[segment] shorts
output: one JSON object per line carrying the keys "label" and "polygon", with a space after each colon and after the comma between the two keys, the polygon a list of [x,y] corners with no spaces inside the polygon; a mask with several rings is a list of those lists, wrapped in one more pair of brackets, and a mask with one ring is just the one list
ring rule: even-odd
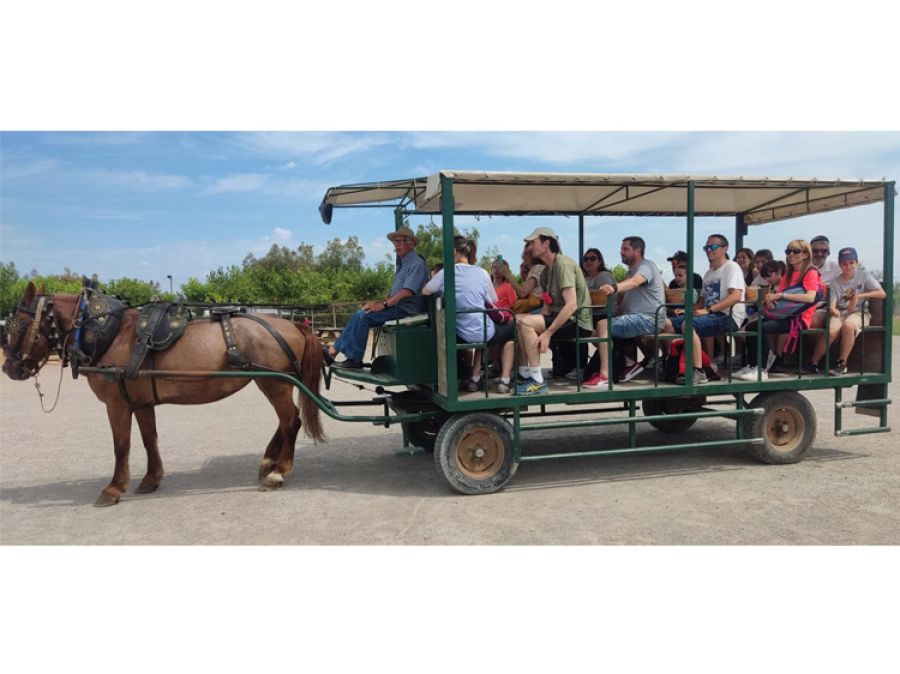
{"label": "shorts", "polygon": [[[737,330],[737,326],[730,316],[722,312],[716,312],[693,317],[693,324],[695,332],[701,337],[709,337],[726,334],[726,333]],[[671,319],[673,327],[676,332],[681,332],[681,328],[685,318],[684,316],[678,316]]]}
{"label": "shorts", "polygon": [[[560,329],[552,336],[555,338],[574,338],[576,335],[576,323],[571,320]],[[578,326],[578,337],[590,337],[593,332],[582,327]],[[555,318],[553,315],[544,315],[545,327],[549,328]]]}
{"label": "shorts", "polygon": [[[856,311],[851,314],[844,312],[840,312],[840,314],[842,325],[849,325],[854,326],[855,336],[859,335],[862,329],[863,321],[863,316],[860,311]],[[870,325],[871,321],[871,316],[867,311],[865,314],[865,325]]]}
{"label": "shorts", "polygon": [[657,326],[653,316],[642,314],[625,314],[611,318],[610,335],[615,338],[625,339],[648,334],[654,334]]}

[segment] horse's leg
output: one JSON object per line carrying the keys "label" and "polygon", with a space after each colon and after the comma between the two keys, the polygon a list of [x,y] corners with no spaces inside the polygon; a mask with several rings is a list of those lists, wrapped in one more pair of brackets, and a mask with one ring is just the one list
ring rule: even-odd
{"label": "horse's leg", "polygon": [[115,468],[111,482],[103,489],[95,502],[95,506],[110,506],[118,503],[122,494],[126,491],[129,480],[129,456],[132,421],[131,420],[132,414],[129,408],[123,401],[115,400],[107,404],[107,413],[113,437],[115,460]]}
{"label": "horse's leg", "polygon": [[284,479],[292,470],[296,438],[301,426],[299,415],[299,411],[293,401],[293,387],[287,384],[270,380],[256,380],[257,385],[273,406],[278,416],[279,425],[275,435],[267,448],[267,454],[274,444],[278,446],[278,452],[274,467],[266,476],[261,487],[262,490],[271,490],[279,488],[283,483]]}
{"label": "horse's leg", "polygon": [[282,435],[279,425],[268,444],[265,451],[263,459],[261,461],[257,479],[262,480],[274,470],[277,458],[280,452],[282,443]]}
{"label": "horse's leg", "polygon": [[146,407],[135,410],[135,414],[141,434],[147,457],[147,471],[135,493],[143,494],[153,492],[159,487],[164,475],[164,470],[158,448],[156,424],[154,407]]}

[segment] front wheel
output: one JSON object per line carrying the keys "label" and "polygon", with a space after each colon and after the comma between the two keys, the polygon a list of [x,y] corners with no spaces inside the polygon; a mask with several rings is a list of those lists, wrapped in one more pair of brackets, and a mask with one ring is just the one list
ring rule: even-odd
{"label": "front wheel", "polygon": [[764,413],[744,418],[746,438],[763,437],[763,443],[750,446],[751,452],[761,461],[771,464],[785,464],[800,462],[813,444],[816,434],[816,417],[813,407],[807,399],[798,393],[790,391],[761,393],[752,400],[749,407],[763,408]]}
{"label": "front wheel", "polygon": [[434,458],[437,472],[444,477],[453,489],[464,494],[483,494],[492,493],[502,488],[513,476],[518,466],[514,454],[512,426],[500,416],[485,411],[456,415],[446,422],[437,435]]}

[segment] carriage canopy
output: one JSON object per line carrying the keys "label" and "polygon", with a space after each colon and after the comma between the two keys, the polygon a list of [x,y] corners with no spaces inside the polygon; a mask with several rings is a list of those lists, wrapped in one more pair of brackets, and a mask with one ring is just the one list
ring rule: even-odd
{"label": "carriage canopy", "polygon": [[439,213],[441,209],[441,176],[453,181],[454,211],[459,214],[495,215],[560,214],[683,216],[688,212],[685,190],[690,181],[695,185],[694,213],[698,216],[742,216],[746,225],[760,224],[884,200],[886,181],[797,178],[733,177],[673,175],[488,172],[445,170],[427,177],[332,187],[326,193],[320,208],[324,222],[329,223],[333,206],[397,205],[419,213]]}

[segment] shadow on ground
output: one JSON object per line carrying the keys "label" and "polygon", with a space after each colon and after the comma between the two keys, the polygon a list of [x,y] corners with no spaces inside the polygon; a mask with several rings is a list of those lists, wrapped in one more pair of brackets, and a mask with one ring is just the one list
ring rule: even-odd
{"label": "shadow on ground", "polygon": [[[285,492],[326,491],[402,497],[438,497],[457,494],[435,472],[432,454],[398,455],[394,440],[386,439],[367,444],[365,453],[356,449],[320,450],[298,456],[294,471],[280,491]],[[584,457],[523,463],[507,487],[508,491],[541,490],[602,483],[662,479],[687,475],[700,475],[753,469],[762,465],[744,449],[736,447],[722,448],[706,447],[686,450],[662,450],[655,453]],[[194,498],[212,494],[254,492],[258,490],[257,474],[259,453],[210,458],[199,469],[169,472],[156,494],[138,495],[133,493],[141,477],[133,464],[134,476],[122,502],[150,499]],[[34,507],[53,507],[91,504],[108,481],[110,476],[0,488],[0,500]],[[627,446],[627,434],[614,432],[561,435],[557,432],[531,434],[523,439],[523,455],[532,456],[560,451],[575,452]],[[863,458],[866,454],[833,449],[822,442],[805,457],[806,464]],[[684,441],[681,436],[645,431],[637,435],[637,446],[647,446]],[[733,431],[721,430],[703,431],[696,429],[690,436],[698,441],[733,438]]]}

